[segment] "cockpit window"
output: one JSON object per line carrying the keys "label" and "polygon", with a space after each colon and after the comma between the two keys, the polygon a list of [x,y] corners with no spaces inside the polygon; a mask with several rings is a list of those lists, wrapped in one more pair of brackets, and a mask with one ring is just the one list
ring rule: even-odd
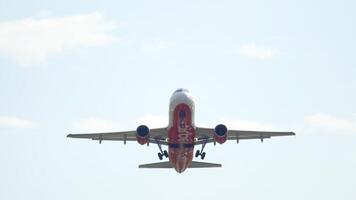
{"label": "cockpit window", "polygon": [[184,90],[182,89],[178,89],[174,92],[179,93],[177,92],[182,92]]}
{"label": "cockpit window", "polygon": [[183,92],[190,92],[186,89],[182,88],[178,89],[174,92],[176,93]]}

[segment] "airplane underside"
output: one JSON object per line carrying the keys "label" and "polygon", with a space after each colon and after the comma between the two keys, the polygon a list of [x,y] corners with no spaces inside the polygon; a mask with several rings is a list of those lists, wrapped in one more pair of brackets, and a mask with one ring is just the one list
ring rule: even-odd
{"label": "airplane underside", "polygon": [[[139,165],[139,168],[173,168],[180,174],[188,168],[200,168],[221,167],[221,164],[209,163],[193,161],[194,151],[194,147],[198,145],[202,145],[200,150],[196,150],[195,157],[199,157],[203,160],[206,154],[203,149],[207,143],[222,144],[229,140],[234,140],[237,144],[241,140],[259,139],[262,143],[266,139],[277,136],[291,136],[296,134],[292,132],[260,131],[242,130],[228,130],[224,124],[219,124],[212,128],[208,128],[195,126],[194,119],[194,115],[195,105],[192,97],[188,90],[184,89],[177,89],[171,97],[169,107],[169,121],[168,126],[159,128],[150,129],[145,125],[138,126],[136,130],[113,132],[94,133],[68,134],[67,137],[76,138],[82,138],[96,140],[101,144],[103,140],[112,141],[123,141],[124,145],[128,141],[135,141],[142,145],[153,143],[158,145],[160,151],[157,155],[161,161],[165,156],[169,161],[154,163]],[[162,145],[168,146],[168,150],[162,150]]]}

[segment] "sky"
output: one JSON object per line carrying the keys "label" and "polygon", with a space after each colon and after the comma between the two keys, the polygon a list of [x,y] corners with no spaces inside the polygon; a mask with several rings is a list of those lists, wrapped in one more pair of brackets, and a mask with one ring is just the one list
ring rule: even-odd
{"label": "sky", "polygon": [[[52,0],[10,1],[0,0],[0,199],[22,200],[133,199],[243,199],[248,200],[355,199],[356,169],[356,57],[355,1],[331,0],[300,1],[262,0],[240,1],[138,1]],[[183,87],[189,89],[194,97],[196,108],[196,125],[213,127],[222,122],[230,129],[293,131],[298,135],[291,137],[273,138],[262,143],[258,140],[237,142],[231,141],[221,145],[207,144],[205,161],[222,163],[223,167],[215,169],[189,169],[180,175],[173,170],[153,170],[137,169],[139,164],[157,162],[157,145],[142,146],[137,143],[104,142],[100,145],[94,141],[65,138],[68,133],[133,130],[142,123],[152,128],[167,125],[169,99],[174,90]]]}

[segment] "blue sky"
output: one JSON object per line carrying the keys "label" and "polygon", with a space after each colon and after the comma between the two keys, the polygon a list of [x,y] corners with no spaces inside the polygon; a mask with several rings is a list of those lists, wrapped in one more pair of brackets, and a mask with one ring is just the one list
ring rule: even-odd
{"label": "blue sky", "polygon": [[[8,1],[0,0],[0,137],[0,199],[7,199],[120,199],[194,198],[217,199],[355,199],[356,135],[356,76],[355,3],[350,1],[182,1],[173,3],[165,1]],[[214,126],[221,122],[234,129],[279,130],[296,131],[297,137],[274,138],[263,143],[256,141],[229,142],[222,145],[207,145],[206,161],[224,164],[222,169],[189,170],[179,175],[173,170],[141,170],[136,165],[157,161],[158,148],[153,145],[141,146],[134,142],[125,146],[120,142],[105,142],[101,145],[89,140],[66,139],[66,135],[71,132],[126,130],[134,129],[141,123],[154,127],[167,125],[169,96],[179,87],[188,88],[196,99],[196,125]]]}

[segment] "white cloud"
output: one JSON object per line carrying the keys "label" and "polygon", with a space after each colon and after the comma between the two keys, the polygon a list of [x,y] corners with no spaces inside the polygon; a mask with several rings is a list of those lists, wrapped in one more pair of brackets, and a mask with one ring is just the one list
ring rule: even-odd
{"label": "white cloud", "polygon": [[96,132],[111,131],[115,131],[115,123],[112,121],[103,119],[93,118],[86,118],[88,119],[84,119],[80,120],[73,125],[76,130],[84,132]]}
{"label": "white cloud", "polygon": [[168,120],[166,116],[160,115],[147,114],[141,117],[136,120],[135,120],[138,125],[143,124],[143,125],[147,125],[150,128],[155,128],[166,127],[168,124]]}
{"label": "white cloud", "polygon": [[344,118],[338,118],[334,116],[327,114],[315,114],[306,117],[305,120],[308,124],[309,125],[322,131],[329,132],[339,133],[350,134],[356,134],[356,115],[348,119]]}
{"label": "white cloud", "polygon": [[37,19],[35,18],[28,18],[20,20],[6,21],[0,22],[0,53],[7,55],[21,65],[29,65],[46,61],[49,56],[59,54],[70,49],[82,47],[99,46],[106,45],[112,42],[118,41],[118,38],[110,34],[113,30],[117,29],[117,25],[112,22],[99,13],[92,13],[90,14],[77,15],[62,17],[50,17]]}
{"label": "white cloud", "polygon": [[3,128],[18,128],[25,129],[34,128],[36,127],[35,123],[34,123],[30,121],[13,117],[5,116],[0,116],[0,127]]}
{"label": "white cloud", "polygon": [[241,46],[240,47],[239,51],[240,55],[245,56],[252,59],[265,60],[273,59],[274,57],[278,55],[279,51],[278,49],[264,46],[258,46],[255,44],[245,44]]}

